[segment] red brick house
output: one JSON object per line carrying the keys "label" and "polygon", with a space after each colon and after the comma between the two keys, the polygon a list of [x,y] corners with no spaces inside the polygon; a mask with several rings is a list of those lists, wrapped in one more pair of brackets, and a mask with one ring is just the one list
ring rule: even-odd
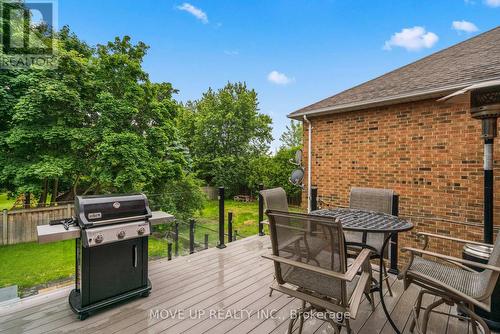
{"label": "red brick house", "polygon": [[[500,26],[494,29],[379,77],[293,112],[288,117],[304,122],[304,165],[308,174],[307,163],[309,144],[311,148],[311,184],[317,187],[321,206],[348,206],[348,196],[351,187],[357,186],[395,189],[400,196],[399,212],[401,216],[409,218],[416,226],[415,230],[449,234],[460,238],[481,240],[483,236],[483,142],[481,138],[481,122],[471,117],[469,103],[449,104],[436,101],[453,92],[473,84],[500,79]],[[495,190],[494,215],[500,218],[500,164],[494,160]],[[456,256],[460,255],[460,244],[444,243],[440,249]],[[415,245],[416,241],[411,232],[399,237],[400,246]],[[494,156],[500,159],[500,143],[494,147]],[[311,126],[311,142],[309,143],[309,122]],[[495,228],[500,227],[500,221],[497,217]],[[305,190],[309,186],[306,179]],[[307,190],[302,196],[307,197]]]}

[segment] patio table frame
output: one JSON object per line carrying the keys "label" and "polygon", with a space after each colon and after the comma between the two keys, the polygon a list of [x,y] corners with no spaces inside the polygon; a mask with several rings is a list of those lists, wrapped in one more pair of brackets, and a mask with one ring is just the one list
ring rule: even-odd
{"label": "patio table frame", "polygon": [[[399,334],[400,332],[390,315],[385,304],[383,290],[383,277],[384,259],[383,255],[386,247],[391,239],[397,237],[397,234],[403,232],[411,230],[414,226],[411,222],[393,215],[373,211],[345,208],[338,208],[334,209],[323,209],[310,212],[313,215],[334,217],[339,219],[344,230],[361,232],[365,235],[368,233],[383,233],[388,235],[383,241],[382,249],[378,250],[363,243],[358,243],[350,242],[345,245],[352,245],[370,249],[378,255],[379,259],[379,280],[376,286],[372,288],[372,291],[378,291],[383,310],[388,320],[395,332]],[[363,241],[366,241],[364,236]]]}

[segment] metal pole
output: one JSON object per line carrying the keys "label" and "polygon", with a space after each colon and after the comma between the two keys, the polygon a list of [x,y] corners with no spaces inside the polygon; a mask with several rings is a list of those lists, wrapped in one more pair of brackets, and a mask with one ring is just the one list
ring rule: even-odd
{"label": "metal pole", "polygon": [[174,227],[174,237],[175,249],[175,253],[174,253],[176,257],[178,256],[179,252],[179,226],[178,222],[175,222]]}
{"label": "metal pole", "polygon": [[172,260],[172,244],[173,243],[169,242],[167,244],[167,258],[169,261]]}
{"label": "metal pole", "polygon": [[222,249],[226,247],[224,243],[224,221],[225,217],[224,210],[224,187],[219,187],[219,193],[218,197],[219,203],[219,243],[216,248]]}
{"label": "metal pole", "polygon": [[189,248],[190,254],[193,254],[194,252],[194,237],[195,221],[194,219],[190,219],[189,222]]}
{"label": "metal pole", "polygon": [[228,242],[232,242],[233,240],[233,214],[232,212],[228,212]]}
{"label": "metal pole", "polygon": [[312,186],[311,188],[311,192],[310,205],[311,211],[313,211],[317,210],[317,201],[318,189],[316,186]]}
{"label": "metal pole", "polygon": [[210,235],[206,234],[204,236],[204,249],[208,249],[209,243],[209,236]]}
{"label": "metal pole", "polygon": [[[390,268],[388,272],[396,275],[399,274],[398,265],[398,234],[394,232],[391,236],[390,243]],[[399,215],[399,195],[395,194],[397,195],[393,195],[392,211],[392,215],[397,216]]]}
{"label": "metal pole", "polygon": [[491,244],[493,243],[493,215],[494,195],[493,186],[494,182],[493,171],[493,145],[494,139],[485,139],[484,144],[484,242]]}
{"label": "metal pole", "polygon": [[259,236],[264,236],[263,226],[264,214],[264,207],[263,198],[261,194],[260,195],[260,191],[264,189],[264,185],[262,184],[259,185],[258,204],[258,221],[259,219],[258,226],[258,232]]}

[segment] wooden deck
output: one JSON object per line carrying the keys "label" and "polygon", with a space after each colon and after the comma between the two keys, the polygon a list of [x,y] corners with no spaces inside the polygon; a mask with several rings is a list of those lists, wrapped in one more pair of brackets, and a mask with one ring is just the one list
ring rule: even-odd
{"label": "wooden deck", "polygon": [[[51,293],[28,298],[8,307],[0,308],[0,333],[161,333],[286,333],[289,311],[298,307],[298,301],[275,292],[270,298],[268,287],[273,279],[273,268],[271,262],[259,256],[269,252],[269,238],[255,236],[231,243],[224,250],[212,249],[170,261],[162,260],[150,262],[150,278],[154,287],[150,297],[137,299],[94,315],[83,321],[78,321],[69,308],[67,300],[69,289],[61,289]],[[410,320],[410,311],[418,292],[417,288],[411,288],[404,292],[401,282],[392,278],[393,297],[386,296],[386,303],[396,324],[407,334]],[[374,313],[365,300],[356,319],[350,322],[356,333],[393,333],[388,323],[377,298]],[[432,314],[429,326],[431,333],[468,333],[467,323],[441,314]],[[320,320],[308,320],[305,325],[304,333],[331,333],[332,329]],[[163,311],[161,318],[150,317],[156,310]],[[440,310],[446,312],[450,311],[449,307],[443,305]],[[433,301],[424,298],[424,305]],[[205,311],[205,316],[196,316]],[[213,312],[221,312],[218,316]]]}

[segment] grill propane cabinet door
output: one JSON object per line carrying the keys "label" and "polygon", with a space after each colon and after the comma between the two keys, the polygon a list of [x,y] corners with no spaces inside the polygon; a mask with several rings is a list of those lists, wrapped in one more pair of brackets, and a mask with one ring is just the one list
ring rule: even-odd
{"label": "grill propane cabinet door", "polygon": [[87,275],[83,275],[81,283],[82,285],[82,306],[90,304],[124,293],[147,285],[147,257],[148,237],[141,237],[94,247],[86,248],[82,248],[82,252],[88,252],[87,256],[83,256],[88,262],[81,264],[88,267]]}

